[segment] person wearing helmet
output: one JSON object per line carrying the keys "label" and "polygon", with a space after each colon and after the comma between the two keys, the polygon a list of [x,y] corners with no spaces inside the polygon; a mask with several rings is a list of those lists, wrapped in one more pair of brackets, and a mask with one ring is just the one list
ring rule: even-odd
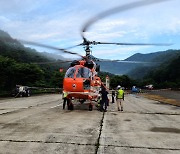
{"label": "person wearing helmet", "polygon": [[121,86],[119,84],[117,87],[117,90],[121,88]]}
{"label": "person wearing helmet", "polygon": [[[117,92],[116,97],[117,101],[116,99],[118,111],[124,111],[123,110],[123,105],[122,100],[124,100],[124,91],[122,87],[121,86],[117,86]],[[120,109],[121,109],[122,110],[120,110]]]}

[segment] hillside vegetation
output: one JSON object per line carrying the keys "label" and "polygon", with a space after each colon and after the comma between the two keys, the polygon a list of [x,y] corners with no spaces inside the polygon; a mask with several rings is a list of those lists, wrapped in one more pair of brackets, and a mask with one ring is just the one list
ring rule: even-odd
{"label": "hillside vegetation", "polygon": [[107,60],[96,62],[101,65],[101,70],[105,72],[109,72],[113,74],[120,75],[127,75],[135,79],[142,79],[148,72],[149,71],[155,67],[157,67],[161,64],[172,60],[179,54],[180,54],[180,50],[166,50],[168,51],[163,51],[145,54],[138,53],[133,55],[123,61],[133,61],[144,62],[148,62],[146,63],[129,63],[121,61],[122,62],[110,61],[105,61]]}
{"label": "hillside vegetation", "polygon": [[0,79],[0,93],[8,92],[12,90],[17,84],[20,85],[34,86],[43,87],[62,87],[62,83],[64,75],[64,73],[59,73],[59,68],[63,67],[63,66],[59,64],[49,65],[51,64],[42,65],[32,64],[35,62],[48,62],[55,61],[55,60],[42,55],[35,50],[30,48],[25,47],[20,43],[18,41],[11,38],[8,33],[4,32],[0,30],[0,70],[1,74]]}
{"label": "hillside vegetation", "polygon": [[176,55],[178,56],[173,60],[167,63],[162,64],[160,67],[156,68],[155,69],[150,71],[144,78],[144,82],[150,82],[154,84],[157,88],[180,88],[180,55]]}

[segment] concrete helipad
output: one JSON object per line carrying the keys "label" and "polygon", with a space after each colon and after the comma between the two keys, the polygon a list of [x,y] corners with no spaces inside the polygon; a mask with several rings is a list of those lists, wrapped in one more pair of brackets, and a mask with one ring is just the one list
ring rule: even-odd
{"label": "concrete helipad", "polygon": [[74,111],[62,110],[62,103],[61,96],[57,94],[53,94],[51,95],[36,96],[32,97],[0,100],[0,153],[47,153],[63,153],[70,154],[75,153],[79,154],[96,153],[105,153],[109,154],[122,153],[174,153],[180,153],[180,108],[166,104],[162,104],[156,101],[149,100],[140,96],[134,95],[127,95],[124,104],[124,111],[122,112],[117,111],[116,104],[110,104],[107,113],[99,112],[95,107],[93,111],[88,111],[88,105],[76,105]]}

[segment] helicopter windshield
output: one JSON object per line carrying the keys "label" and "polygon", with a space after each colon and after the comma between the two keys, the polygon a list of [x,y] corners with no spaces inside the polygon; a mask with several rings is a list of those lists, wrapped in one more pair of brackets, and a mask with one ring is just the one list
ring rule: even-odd
{"label": "helicopter windshield", "polygon": [[90,69],[89,69],[85,67],[82,67],[78,68],[78,70],[76,76],[78,78],[90,78],[91,77],[91,73]]}
{"label": "helicopter windshield", "polygon": [[73,67],[72,67],[68,69],[65,75],[65,78],[74,78],[74,76],[76,69]]}

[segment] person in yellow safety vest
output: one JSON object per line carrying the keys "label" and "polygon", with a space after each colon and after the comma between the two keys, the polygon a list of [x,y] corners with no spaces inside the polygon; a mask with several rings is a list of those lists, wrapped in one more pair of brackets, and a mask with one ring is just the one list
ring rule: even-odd
{"label": "person in yellow safety vest", "polygon": [[118,111],[120,111],[120,108],[122,112],[123,110],[123,104],[122,100],[124,100],[124,91],[121,86],[118,86],[117,88],[117,92],[116,97],[117,101],[116,99]]}
{"label": "person in yellow safety vest", "polygon": [[100,95],[99,97],[98,95],[97,104],[96,106],[98,110],[100,110],[101,104],[102,99]]}
{"label": "person in yellow safety vest", "polygon": [[69,94],[67,92],[63,91],[63,109],[65,109],[66,103],[68,100],[67,95]]}

